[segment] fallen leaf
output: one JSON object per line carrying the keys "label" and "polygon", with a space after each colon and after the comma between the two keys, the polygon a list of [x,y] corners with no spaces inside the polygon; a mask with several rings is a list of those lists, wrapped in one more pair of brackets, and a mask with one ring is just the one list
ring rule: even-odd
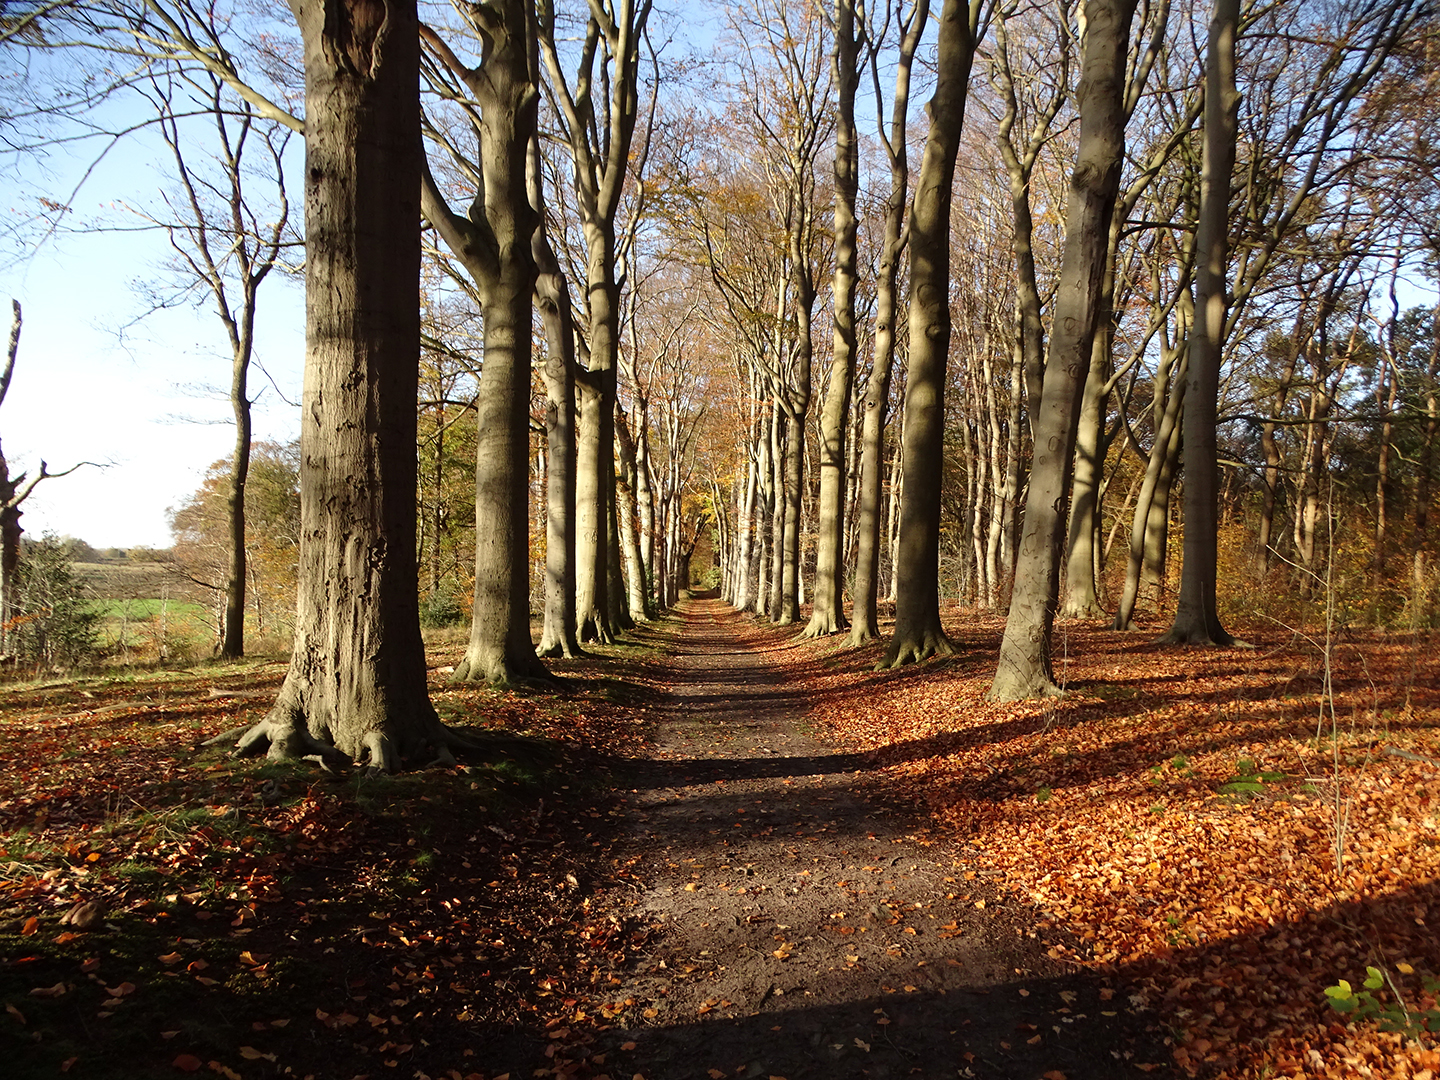
{"label": "fallen leaf", "polygon": [[722,1070],[714,1068],[711,1068],[707,1070],[708,1075],[714,1080],[722,1080],[727,1074]]}
{"label": "fallen leaf", "polygon": [[213,1071],[226,1078],[226,1080],[242,1080],[241,1075],[234,1070],[215,1060],[208,1061],[208,1067]]}
{"label": "fallen leaf", "polygon": [[191,1054],[181,1054],[173,1060],[172,1065],[177,1068],[187,1072],[195,1072],[199,1070],[203,1064],[199,1058]]}
{"label": "fallen leaf", "polygon": [[158,956],[159,961],[166,966],[172,966],[183,959],[182,954],[175,952]]}
{"label": "fallen leaf", "polygon": [[106,992],[112,997],[118,998],[128,996],[134,993],[137,988],[133,983],[127,981],[122,983],[115,987],[107,987]]}
{"label": "fallen leaf", "polygon": [[30,996],[40,998],[53,998],[61,996],[66,993],[68,988],[64,982],[60,981],[53,985],[48,987],[39,987],[31,989],[29,993]]}
{"label": "fallen leaf", "polygon": [[60,1070],[63,1073],[68,1073],[75,1063],[79,1060],[78,1056],[72,1056],[61,1063]]}
{"label": "fallen leaf", "polygon": [[32,916],[25,921],[20,932],[22,936],[29,936],[33,935],[38,931],[39,925],[39,918]]}
{"label": "fallen leaf", "polygon": [[853,1041],[855,1046],[862,1049],[867,1053],[871,1051],[871,1044],[857,1037],[855,1037]]}
{"label": "fallen leaf", "polygon": [[26,1019],[22,1012],[13,1004],[7,1003],[6,1008],[6,1012],[13,1017],[22,1025],[27,1025]]}

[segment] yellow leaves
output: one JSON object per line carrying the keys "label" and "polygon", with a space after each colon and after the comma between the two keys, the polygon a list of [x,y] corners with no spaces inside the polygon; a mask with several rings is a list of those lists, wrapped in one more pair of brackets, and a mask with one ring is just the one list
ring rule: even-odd
{"label": "yellow leaves", "polygon": [[776,958],[783,961],[788,959],[793,949],[793,944],[788,942],[782,942],[779,948],[773,951],[772,955]]}

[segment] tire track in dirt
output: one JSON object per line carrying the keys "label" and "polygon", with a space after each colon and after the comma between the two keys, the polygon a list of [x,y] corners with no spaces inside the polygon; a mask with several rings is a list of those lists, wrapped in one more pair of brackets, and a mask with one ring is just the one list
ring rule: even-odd
{"label": "tire track in dirt", "polygon": [[626,832],[610,854],[642,883],[632,892],[611,891],[595,899],[616,918],[655,928],[649,944],[612,992],[620,1016],[605,1037],[612,1076],[665,1080],[711,1077],[948,1077],[1083,1078],[1141,1074],[1130,1063],[1168,1061],[1159,1047],[1136,1047],[1141,1021],[1127,1012],[1126,996],[1096,977],[1062,969],[1030,935],[1030,911],[1002,897],[957,845],[929,837],[924,819],[879,802],[858,783],[870,766],[866,755],[834,752],[804,732],[804,688],[794,670],[800,653],[786,637],[712,599],[689,602],[667,658],[669,692],[650,761],[628,763],[617,772]]}

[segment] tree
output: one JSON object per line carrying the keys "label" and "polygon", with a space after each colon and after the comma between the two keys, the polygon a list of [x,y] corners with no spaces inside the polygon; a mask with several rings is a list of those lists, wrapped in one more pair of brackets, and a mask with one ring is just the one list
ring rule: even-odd
{"label": "tree", "polygon": [[860,477],[857,504],[857,549],[849,644],[859,646],[879,636],[877,604],[879,583],[881,510],[884,474],[884,436],[896,342],[896,318],[900,262],[907,239],[904,221],[909,182],[907,127],[911,71],[914,55],[929,19],[929,0],[915,0],[908,13],[899,19],[900,44],[889,132],[885,132],[875,51],[871,55],[871,72],[875,90],[879,131],[889,164],[891,183],[885,208],[874,321],[874,354],[863,406]]}
{"label": "tree", "polygon": [[[538,96],[532,18],[524,0],[493,0],[464,9],[483,48],[479,67],[467,67],[436,32],[422,25],[420,34],[451,75],[467,88],[476,105],[467,119],[478,135],[478,163],[462,165],[477,190],[467,216],[451,211],[427,167],[422,171],[424,215],[465,267],[475,285],[484,321],[484,357],[477,402],[479,411],[476,465],[476,570],[470,642],[453,680],[505,684],[516,678],[544,678],[548,671],[536,655],[529,627],[528,472],[533,296],[537,277],[532,245],[538,222],[527,175],[529,148],[536,131]],[[446,89],[446,97],[462,97]]]}
{"label": "tree", "polygon": [[296,623],[291,664],[273,709],[240,737],[236,752],[317,758],[336,766],[360,759],[382,772],[448,754],[462,740],[440,723],[427,694],[425,657],[419,629],[416,553],[416,408],[419,350],[419,230],[422,149],[417,101],[419,40],[415,4],[406,0],[294,0],[292,8],[304,41],[306,88],[306,189],[307,287],[306,352],[301,441],[301,541]]}
{"label": "tree", "polygon": [[1021,539],[1016,558],[1016,578],[995,676],[989,694],[993,700],[1015,700],[1057,694],[1050,653],[1077,421],[1099,312],[1099,298],[1108,252],[1109,226],[1118,192],[1124,155],[1125,99],[1125,59],[1136,0],[1091,0],[1086,5],[1087,25],[1078,98],[1082,126],[1066,212],[1066,239],[1052,332],[1039,402],[1032,419],[1035,447]]}
{"label": "tree", "polygon": [[968,90],[969,72],[978,38],[982,0],[945,0],[939,22],[936,88],[927,109],[930,122],[911,215],[909,336],[910,348],[906,388],[903,449],[904,493],[901,509],[895,629],[880,666],[893,667],[954,651],[940,621],[938,585],[945,375],[950,338],[949,277],[951,194]]}
{"label": "tree", "polygon": [[856,200],[858,188],[858,133],[855,120],[855,99],[861,71],[861,48],[866,44],[864,22],[857,22],[855,0],[835,0],[831,80],[838,92],[834,173],[833,349],[829,383],[820,418],[820,482],[817,537],[817,556],[812,615],[803,635],[816,636],[839,632],[848,626],[843,611],[844,561],[845,443],[857,350],[855,295],[858,279]]}
{"label": "tree", "polygon": [[[233,659],[244,655],[246,592],[246,496],[253,430],[249,384],[259,290],[289,244],[289,202],[284,173],[284,155],[292,131],[276,122],[262,119],[254,106],[234,94],[214,71],[177,66],[163,72],[151,70],[147,96],[155,111],[164,141],[173,158],[179,187],[179,199],[166,198],[168,213],[163,219],[148,215],[164,230],[175,253],[183,293],[198,290],[208,293],[227,335],[231,356],[230,398],[236,437],[228,475],[228,562],[224,585],[225,609],[219,655]],[[219,52],[224,48],[214,8],[199,18],[182,7],[176,17],[190,37]],[[215,151],[209,169],[197,163],[188,120],[191,116],[213,125]],[[273,189],[273,203],[267,201],[266,223],[261,221],[251,192],[258,178]]]}
{"label": "tree", "polygon": [[[250,448],[248,478],[245,491],[246,548],[247,606],[257,631],[264,632],[267,619],[274,619],[277,607],[294,611],[300,520],[298,478],[300,453],[296,444],[283,445],[261,441]],[[221,598],[223,608],[230,595],[225,577],[233,565],[230,500],[233,459],[221,459],[210,466],[199,489],[169,514],[174,542],[172,561],[188,579]],[[230,612],[223,609],[217,628],[222,642]]]}
{"label": "tree", "polygon": [[[581,381],[576,483],[576,616],[581,640],[609,641],[614,631],[608,609],[610,524],[614,514],[614,411],[621,328],[617,257],[617,218],[626,179],[632,167],[631,150],[639,108],[639,56],[651,9],[651,0],[592,0],[573,90],[563,74],[553,0],[539,3],[539,40],[562,139],[571,155],[578,208],[587,251],[584,294],[589,367]],[[598,103],[593,90],[598,86],[603,97]]]}
{"label": "tree", "polygon": [[6,620],[5,654],[40,670],[57,667],[71,667],[92,658],[97,648],[96,636],[99,617],[71,568],[71,556],[63,542],[48,534],[37,541],[25,541],[23,559],[19,564],[12,583],[11,608]]}
{"label": "tree", "polygon": [[[20,564],[22,528],[20,524],[21,507],[42,481],[67,475],[88,462],[79,463],[59,473],[50,473],[46,461],[41,460],[39,469],[34,477],[28,477],[27,473],[11,474],[4,453],[0,450],[0,653],[9,650],[8,632],[17,609],[15,605],[16,573]],[[0,371],[0,406],[4,403],[14,371],[23,325],[22,308],[18,301],[12,300],[13,319],[4,366]]]}
{"label": "tree", "polygon": [[1232,173],[1235,161],[1239,95],[1236,88],[1235,53],[1240,11],[1240,0],[1216,0],[1208,37],[1202,173],[1196,259],[1195,325],[1190,336],[1182,438],[1185,449],[1185,534],[1181,591],[1174,622],[1161,640],[1170,643],[1229,645],[1235,640],[1220,624],[1216,603],[1216,506],[1217,490],[1216,409],[1227,305],[1228,231]]}

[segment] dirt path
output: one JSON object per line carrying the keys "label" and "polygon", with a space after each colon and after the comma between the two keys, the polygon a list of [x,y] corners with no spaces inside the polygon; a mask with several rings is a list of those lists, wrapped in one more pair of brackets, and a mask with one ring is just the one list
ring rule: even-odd
{"label": "dirt path", "polygon": [[924,820],[877,798],[864,756],[832,752],[804,732],[802,690],[794,673],[799,647],[716,601],[689,604],[669,661],[670,697],[657,733],[655,756],[616,774],[625,805],[625,836],[611,854],[641,883],[632,891],[613,891],[595,900],[630,924],[656,927],[651,942],[613,992],[622,1017],[642,1019],[606,1033],[613,1076],[666,1080],[694,1077],[1064,1077],[1068,1080],[1138,1072],[1127,1063],[1169,1060],[1135,1048],[1136,1017],[1128,1015],[1124,996],[1097,979],[1061,970],[1030,935],[1030,912],[1004,898],[961,848],[928,838]]}

